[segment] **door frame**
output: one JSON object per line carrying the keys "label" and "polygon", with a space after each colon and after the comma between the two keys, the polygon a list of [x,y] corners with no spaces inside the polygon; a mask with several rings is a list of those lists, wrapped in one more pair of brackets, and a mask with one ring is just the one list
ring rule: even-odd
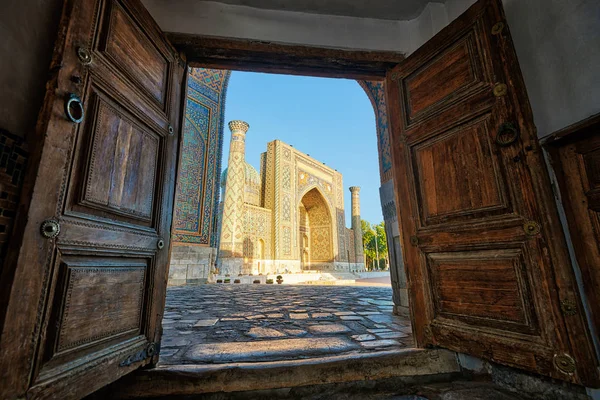
{"label": "door frame", "polygon": [[[186,56],[189,67],[215,68],[232,70],[308,76],[377,81],[384,81],[386,74],[392,67],[405,59],[404,54],[398,52],[339,49],[243,39],[225,38],[198,35],[167,33],[167,38],[178,51]],[[26,138],[32,148],[26,177],[21,190],[19,213],[15,221],[10,244],[11,250],[6,258],[0,283],[0,287],[8,288],[12,286],[18,251],[23,238],[23,227],[30,207],[33,187],[40,162],[43,139],[33,134]],[[0,333],[5,322],[6,306],[5,297],[9,297],[10,289],[0,299]],[[56,54],[50,69],[51,76],[56,77]],[[65,32],[59,30],[57,43],[64,37]],[[39,116],[49,113],[50,109],[41,109]],[[60,24],[59,29],[64,25]]]}
{"label": "door frame", "polygon": [[[386,51],[371,51],[334,49],[274,42],[174,33],[166,32],[167,37],[177,50],[186,55],[189,67],[226,69],[230,70],[321,77],[377,81],[384,81],[392,66],[401,63],[406,58],[404,54]],[[566,244],[569,239],[565,236],[566,228],[560,221],[556,207],[546,202],[540,202],[540,209],[551,221],[554,239],[561,240]],[[536,163],[540,170],[533,174],[537,188],[551,192],[552,186],[548,176],[551,172],[545,163]],[[576,274],[575,267],[563,251],[553,255],[553,260],[560,260],[562,266],[555,266],[561,274],[570,273]],[[516,83],[523,89],[522,98],[527,98],[525,82],[520,78]],[[510,63],[507,68],[518,71],[515,76],[521,77],[518,63]],[[578,285],[576,289],[582,303],[586,301],[585,294]],[[587,332],[578,332],[584,335],[592,333],[591,321],[587,320]],[[516,59],[516,54],[510,53],[509,60]],[[541,145],[530,144],[532,148],[539,149]],[[597,376],[590,382],[597,386]],[[526,107],[525,112],[531,113],[531,109]],[[536,132],[534,137],[541,141]],[[530,121],[534,118],[529,113]]]}
{"label": "door frame", "polygon": [[[373,51],[334,49],[315,46],[308,46],[284,43],[166,32],[167,37],[176,49],[185,55],[190,67],[212,68],[254,72],[377,81],[384,81],[392,66],[403,62],[406,57],[402,53],[386,51]],[[549,218],[554,240],[559,240],[566,244],[569,240],[565,234],[567,228],[561,222],[555,205],[540,200],[540,211]],[[549,193],[553,190],[549,178],[551,172],[546,164],[542,162],[531,163],[541,169],[532,173],[536,188]],[[554,271],[563,277],[570,274],[576,275],[575,267],[565,252],[551,250],[553,260],[559,261],[561,265],[555,265]],[[519,78],[516,83],[524,91],[518,94],[524,99],[528,99],[525,83],[522,78],[517,60],[513,50],[509,49],[508,61],[511,61],[507,67]],[[586,296],[574,278],[575,289],[582,303],[586,303]],[[593,331],[589,320],[585,319],[587,330],[576,333],[586,336]],[[525,116],[533,121],[531,107],[524,107]],[[593,378],[587,380],[588,384],[599,385],[597,373]],[[541,145],[530,142],[531,149],[540,150]],[[534,138],[541,142],[535,130]]]}
{"label": "door frame", "polygon": [[179,52],[185,54],[189,67],[211,68],[255,72],[334,78],[343,78],[360,80],[385,81],[386,71],[404,60],[404,53],[389,51],[376,51],[341,49],[276,42],[175,33],[165,32],[167,38]]}

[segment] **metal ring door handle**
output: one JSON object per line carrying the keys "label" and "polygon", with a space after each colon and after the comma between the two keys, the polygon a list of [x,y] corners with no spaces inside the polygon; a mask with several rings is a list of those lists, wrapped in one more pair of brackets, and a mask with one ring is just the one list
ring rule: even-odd
{"label": "metal ring door handle", "polygon": [[81,100],[76,94],[70,93],[65,104],[65,110],[67,117],[71,122],[79,124],[83,121],[84,117],[84,111],[83,104]]}
{"label": "metal ring door handle", "polygon": [[515,125],[511,123],[503,123],[498,129],[495,140],[498,146],[503,147],[507,147],[511,145],[517,141],[519,137],[519,132]]}

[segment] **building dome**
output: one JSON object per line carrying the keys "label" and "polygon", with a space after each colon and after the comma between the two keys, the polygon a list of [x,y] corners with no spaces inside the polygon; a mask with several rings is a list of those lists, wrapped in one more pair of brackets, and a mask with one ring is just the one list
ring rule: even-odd
{"label": "building dome", "polygon": [[[245,162],[245,179],[246,183],[254,185],[260,186],[260,175],[253,166]],[[221,187],[225,189],[227,178],[228,168],[225,168],[221,175]]]}
{"label": "building dome", "polygon": [[[245,171],[245,189],[244,198],[246,203],[254,205],[259,205],[259,197],[261,182],[260,175],[253,166],[246,162],[244,163]],[[228,169],[227,167],[223,172],[221,176],[221,187],[224,191],[226,185]]]}

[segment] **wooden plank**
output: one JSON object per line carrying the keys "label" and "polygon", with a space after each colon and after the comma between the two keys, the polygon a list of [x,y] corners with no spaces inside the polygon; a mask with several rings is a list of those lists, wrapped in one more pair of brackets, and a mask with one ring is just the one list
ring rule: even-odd
{"label": "wooden plank", "polygon": [[544,146],[550,155],[552,165],[557,179],[575,253],[582,276],[582,283],[587,299],[587,306],[590,310],[595,331],[600,333],[600,210],[597,203],[598,183],[597,173],[600,169],[600,114],[597,114],[553,134],[545,140]]}
{"label": "wooden plank", "polygon": [[179,50],[185,53],[190,66],[260,72],[265,72],[296,75],[306,75],[336,78],[347,78],[363,80],[381,80],[385,77],[386,71],[404,59],[404,55],[397,52],[348,50],[259,41],[254,40],[214,37],[177,33],[167,33],[168,40]]}

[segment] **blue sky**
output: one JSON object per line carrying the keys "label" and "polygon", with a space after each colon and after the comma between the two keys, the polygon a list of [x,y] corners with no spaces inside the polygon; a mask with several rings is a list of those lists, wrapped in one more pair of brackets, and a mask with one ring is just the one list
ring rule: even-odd
{"label": "blue sky", "polygon": [[[341,172],[344,180],[346,224],[350,226],[350,186],[361,186],[361,217],[372,223],[378,223],[383,220],[379,198],[379,174],[375,118],[373,108],[366,94],[355,80],[331,79],[233,71],[229,82],[225,111],[225,123],[238,118],[247,122],[251,125],[246,138],[246,161],[260,171],[260,154],[266,151],[267,143],[276,139],[282,140],[314,158]],[[230,132],[226,126],[224,143],[223,168],[226,167],[229,150]]]}

